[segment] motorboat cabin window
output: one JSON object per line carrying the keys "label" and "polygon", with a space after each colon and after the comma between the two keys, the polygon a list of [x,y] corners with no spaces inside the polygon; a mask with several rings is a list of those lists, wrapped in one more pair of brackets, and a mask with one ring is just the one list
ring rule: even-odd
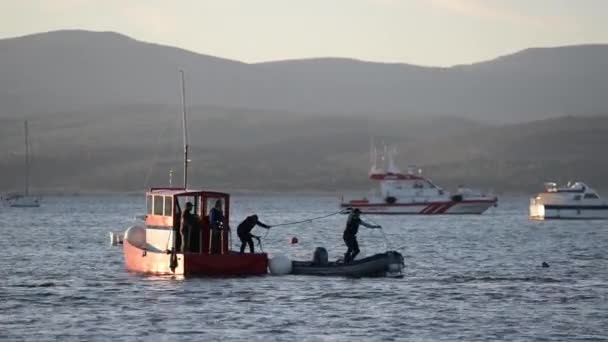
{"label": "motorboat cabin window", "polygon": [[597,194],[593,193],[588,193],[584,195],[584,198],[587,199],[599,199],[599,196]]}
{"label": "motorboat cabin window", "polygon": [[147,213],[148,215],[152,215],[153,213],[153,204],[152,206],[153,199],[151,195],[147,195],[146,198]]}
{"label": "motorboat cabin window", "polygon": [[572,198],[575,200],[580,201],[581,199],[581,195],[576,195]]}
{"label": "motorboat cabin window", "polygon": [[172,197],[170,196],[165,196],[164,201],[164,216],[172,216]]}
{"label": "motorboat cabin window", "polygon": [[153,214],[162,216],[164,214],[164,210],[163,206],[164,202],[163,196],[154,196],[154,202],[153,207],[154,205],[154,210]]}

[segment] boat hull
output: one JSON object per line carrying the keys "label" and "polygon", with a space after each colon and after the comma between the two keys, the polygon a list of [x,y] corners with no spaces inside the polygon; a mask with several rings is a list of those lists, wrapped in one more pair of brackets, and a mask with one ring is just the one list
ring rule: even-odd
{"label": "boat hull", "polygon": [[187,253],[177,253],[176,256],[177,263],[175,269],[170,269],[172,255],[165,252],[142,249],[132,245],[126,238],[123,243],[123,247],[126,267],[129,271],[148,274],[161,275],[202,276],[234,276],[263,275],[267,273],[268,259],[266,253],[246,254],[235,253],[219,254]]}
{"label": "boat hull", "polygon": [[329,262],[323,265],[305,261],[292,261],[292,274],[299,275],[330,276],[361,277],[402,277],[402,271],[404,266],[403,259],[400,253],[393,251],[379,254],[349,263],[345,263]]}
{"label": "boat hull", "polygon": [[529,210],[529,217],[534,220],[557,219],[581,219],[585,220],[594,219],[608,219],[608,205],[555,205],[535,204],[531,204]]}
{"label": "boat hull", "polygon": [[29,208],[40,207],[40,203],[38,199],[37,198],[27,197],[17,197],[19,198],[9,199],[7,200],[9,207],[18,208]]}
{"label": "boat hull", "polygon": [[362,213],[366,214],[387,215],[434,215],[457,214],[481,214],[497,203],[496,199],[482,200],[443,201],[432,202],[394,203],[395,204],[381,203],[373,203],[349,202],[341,203],[341,207],[346,208],[348,207],[360,209]]}

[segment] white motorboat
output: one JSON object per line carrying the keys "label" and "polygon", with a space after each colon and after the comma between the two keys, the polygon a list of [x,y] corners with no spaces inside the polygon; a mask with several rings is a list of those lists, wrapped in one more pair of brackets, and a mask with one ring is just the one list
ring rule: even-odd
{"label": "white motorboat", "polygon": [[377,168],[376,150],[372,150],[372,166],[368,178],[379,183],[379,193],[367,198],[346,200],[342,197],[341,208],[359,208],[363,214],[391,214],[395,215],[414,214],[428,215],[449,214],[481,214],[497,203],[497,196],[487,195],[461,186],[454,194],[444,190],[422,175],[422,171],[415,167],[409,167],[406,173],[402,173],[395,165],[394,158],[395,150],[389,150],[385,149],[384,156],[380,159],[386,161],[387,167]]}
{"label": "white motorboat", "polygon": [[545,191],[530,199],[529,214],[530,218],[543,220],[544,219],[608,219],[608,202],[601,199],[598,193],[584,183],[580,182],[569,183],[563,187],[559,187],[555,182],[549,182],[545,184]]}
{"label": "white motorboat", "polygon": [[40,201],[37,197],[29,196],[15,195],[17,196],[6,196],[8,197],[4,199],[10,207],[18,208],[39,207],[40,205]]}

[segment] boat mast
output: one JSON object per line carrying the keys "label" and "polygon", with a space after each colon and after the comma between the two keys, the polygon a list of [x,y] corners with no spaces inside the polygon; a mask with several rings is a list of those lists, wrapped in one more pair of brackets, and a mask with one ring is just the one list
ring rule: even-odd
{"label": "boat mast", "polygon": [[370,157],[371,171],[369,171],[373,173],[376,172],[377,168],[377,156],[375,144],[373,135],[370,139]]}
{"label": "boat mast", "polygon": [[188,139],[187,122],[186,101],[185,84],[185,80],[184,71],[180,70],[181,75],[182,89],[182,106],[183,116],[182,120],[183,126],[183,136],[184,158],[184,178],[183,185],[184,189],[187,189],[188,171],[188,162],[189,164],[188,155]]}
{"label": "boat mast", "polygon": [[25,177],[24,192],[24,196],[28,196],[29,194],[29,152],[28,125],[28,121],[26,120],[24,121],[25,143]]}

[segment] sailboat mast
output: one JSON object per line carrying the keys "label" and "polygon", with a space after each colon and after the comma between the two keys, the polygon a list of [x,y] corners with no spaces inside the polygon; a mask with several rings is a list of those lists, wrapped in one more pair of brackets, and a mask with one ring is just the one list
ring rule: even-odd
{"label": "sailboat mast", "polygon": [[29,194],[29,144],[28,133],[29,135],[28,128],[28,120],[24,121],[25,143],[25,173],[24,196],[28,196]]}
{"label": "sailboat mast", "polygon": [[181,75],[182,89],[182,101],[183,121],[182,119],[183,127],[183,136],[184,158],[184,180],[183,185],[184,189],[187,189],[188,171],[188,139],[187,122],[186,101],[185,80],[184,71],[180,70]]}

